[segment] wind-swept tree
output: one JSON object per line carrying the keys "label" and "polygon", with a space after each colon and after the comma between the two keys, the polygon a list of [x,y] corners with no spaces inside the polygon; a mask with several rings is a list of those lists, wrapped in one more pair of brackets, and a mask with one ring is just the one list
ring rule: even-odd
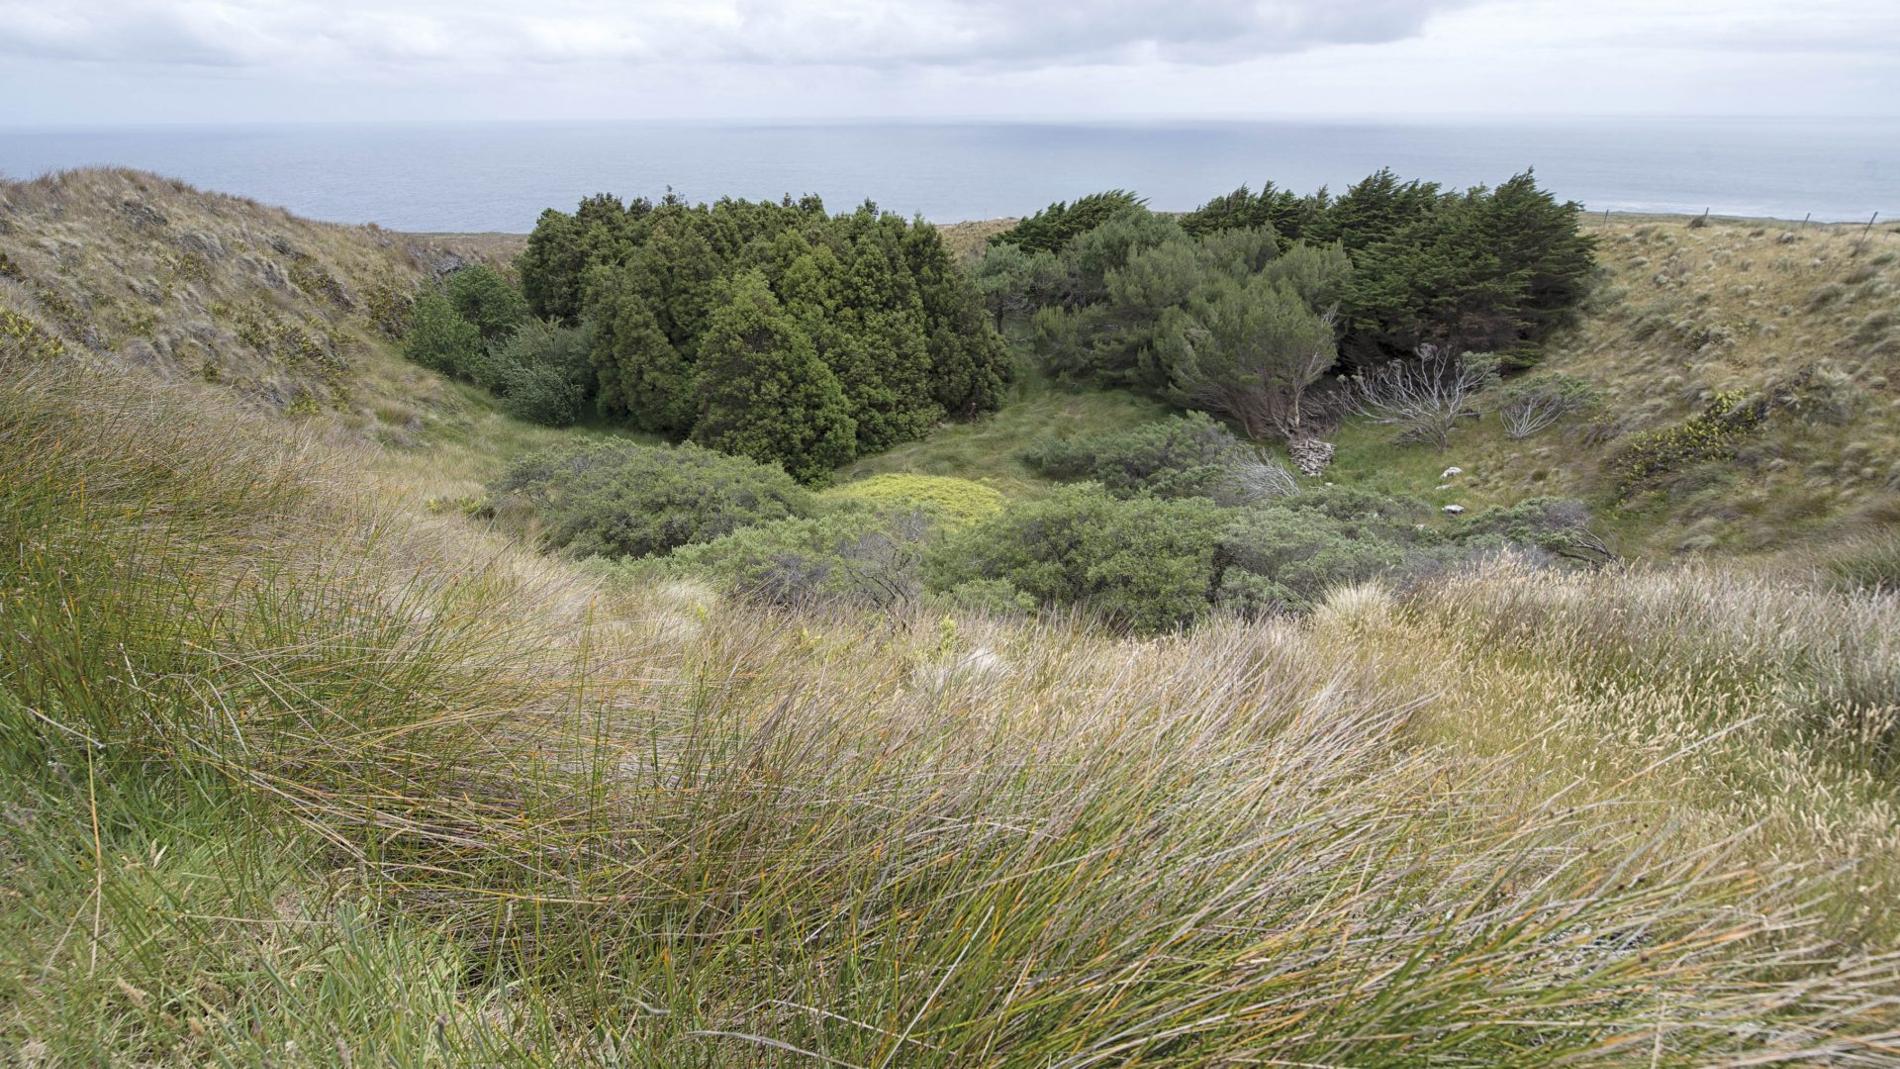
{"label": "wind-swept tree", "polygon": [[1171,394],[1181,403],[1233,418],[1250,438],[1259,439],[1274,431],[1292,438],[1302,430],[1305,416],[1301,405],[1307,388],[1337,360],[1332,315],[1315,313],[1288,284],[1258,274],[1245,282],[1223,279],[1208,297],[1185,309],[1170,309],[1163,317],[1156,341],[1157,359],[1166,372]]}

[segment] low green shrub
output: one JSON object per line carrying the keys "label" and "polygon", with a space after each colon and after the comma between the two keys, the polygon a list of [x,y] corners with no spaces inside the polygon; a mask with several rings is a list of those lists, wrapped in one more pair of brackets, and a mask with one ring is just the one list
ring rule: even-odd
{"label": "low green shrub", "polygon": [[951,537],[930,562],[931,586],[948,591],[975,580],[1005,581],[1043,605],[1084,605],[1112,624],[1144,632],[1165,631],[1191,622],[1207,612],[1217,576],[1215,556],[1226,513],[1209,502],[1194,499],[1116,498],[1098,486],[1084,483],[1008,510]]}
{"label": "low green shrub", "polygon": [[1734,391],[1716,394],[1699,414],[1677,425],[1636,435],[1610,463],[1620,493],[1628,494],[1647,481],[1698,462],[1732,456],[1738,444],[1767,418],[1767,404]]}
{"label": "low green shrub", "polygon": [[573,327],[540,320],[528,320],[501,343],[491,346],[477,370],[477,382],[503,398],[503,410],[520,419],[550,426],[566,426],[581,418],[591,397],[596,376],[590,359],[591,329],[585,326]]}
{"label": "low green shrub", "polygon": [[1270,506],[1239,510],[1220,535],[1220,563],[1223,567],[1216,599],[1223,606],[1252,616],[1307,610],[1332,588],[1362,581],[1401,565],[1407,555],[1404,546],[1365,526],[1337,519],[1318,510]]}
{"label": "low green shrub", "polygon": [[8,309],[0,308],[0,359],[15,358],[34,360],[50,360],[65,354],[64,342],[32,319]]}
{"label": "low green shrub", "polygon": [[824,491],[823,498],[834,501],[861,503],[875,507],[915,509],[925,511],[951,525],[962,526],[991,517],[1003,509],[1003,497],[998,491],[968,479],[907,473],[878,474]]}
{"label": "low green shrub", "polygon": [[922,566],[934,526],[931,517],[915,509],[862,508],[845,508],[819,516],[794,517],[742,528],[717,540],[680,549],[668,562],[747,600],[783,606],[841,603],[884,609],[915,600],[922,592]]}
{"label": "low green shrub", "polygon": [[1019,617],[1034,612],[1038,606],[1035,599],[1020,590],[1011,581],[1000,579],[975,579],[962,582],[945,590],[929,594],[926,600],[933,606],[949,612],[959,612],[998,617]]}
{"label": "low green shrub", "polygon": [[645,557],[665,554],[680,546],[717,539],[744,526],[813,514],[814,498],[780,469],[690,445],[649,446],[617,441],[598,441],[539,453],[519,461],[490,486],[490,510],[499,517],[536,528],[543,545],[579,557]]}
{"label": "low green shrub", "polygon": [[414,301],[403,341],[404,356],[418,364],[453,377],[471,378],[475,364],[485,353],[482,336],[478,328],[463,317],[445,293],[431,291],[423,294]]}
{"label": "low green shrub", "polygon": [[388,278],[381,278],[369,284],[363,291],[364,312],[370,323],[378,332],[390,339],[402,339],[409,330],[417,297],[407,286]]}
{"label": "low green shrub", "polygon": [[1204,497],[1226,504],[1239,504],[1293,491],[1297,486],[1290,474],[1270,461],[1264,461],[1225,428],[1204,413],[1196,412],[1143,424],[1128,430],[1066,438],[1044,439],[1019,455],[1029,467],[1053,479],[1094,481],[1119,498],[1146,494],[1166,498]]}

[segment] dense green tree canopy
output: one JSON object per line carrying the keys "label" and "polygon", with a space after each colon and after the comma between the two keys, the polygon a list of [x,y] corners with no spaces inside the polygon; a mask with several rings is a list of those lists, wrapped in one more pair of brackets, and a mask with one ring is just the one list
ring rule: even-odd
{"label": "dense green tree canopy", "polygon": [[[1009,358],[981,295],[951,257],[935,227],[881,212],[871,203],[835,217],[815,197],[754,202],[730,199],[695,206],[671,195],[656,204],[591,197],[574,213],[545,212],[517,263],[529,306],[540,316],[592,324],[596,402],[603,413],[646,431],[728,445],[751,456],[774,455],[807,478],[818,478],[818,468],[919,437],[944,417],[963,418],[996,408],[1010,374]],[[752,431],[736,423],[743,407],[795,403],[766,397],[771,381],[807,364],[815,368],[811,396],[798,401],[827,420],[805,443],[824,454],[817,467],[778,428]],[[770,326],[771,344],[762,348],[725,330],[711,352],[716,315],[737,301]],[[715,357],[726,374],[766,376],[758,381],[718,382],[705,368]],[[844,399],[843,421],[833,420],[828,392],[835,388]],[[771,310],[758,301],[761,284]]]}
{"label": "dense green tree canopy", "polygon": [[808,335],[772,294],[762,272],[755,269],[733,280],[727,299],[714,312],[703,341],[694,379],[699,415],[693,429],[693,441],[726,452],[780,465],[801,481],[818,481],[853,456],[856,426],[839,381],[818,356]]}

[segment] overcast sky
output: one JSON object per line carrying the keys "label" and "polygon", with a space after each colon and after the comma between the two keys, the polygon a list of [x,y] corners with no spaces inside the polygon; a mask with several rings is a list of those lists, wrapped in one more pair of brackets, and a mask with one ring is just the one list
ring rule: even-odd
{"label": "overcast sky", "polygon": [[1102,0],[0,0],[0,125],[387,119],[822,118],[1387,118],[1661,115],[1895,116],[1900,113],[1900,0]]}

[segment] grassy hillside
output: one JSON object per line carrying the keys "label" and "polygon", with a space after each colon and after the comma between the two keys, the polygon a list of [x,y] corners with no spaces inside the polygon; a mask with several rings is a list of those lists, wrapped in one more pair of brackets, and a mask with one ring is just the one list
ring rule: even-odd
{"label": "grassy hillside", "polygon": [[[1900,602],[1702,567],[1533,573],[1508,560],[1411,584],[1344,588],[1305,619],[1221,620],[1140,642],[1076,621],[949,614],[913,605],[885,614],[759,609],[684,583],[612,583],[599,571],[541,555],[431,498],[463,491],[542,434],[496,416],[479,397],[401,365],[363,330],[362,383],[413,373],[428,404],[424,430],[399,442],[355,425],[356,407],[333,396],[302,416],[256,400],[281,367],[252,350],[254,389],[127,361],[61,331],[68,353],[0,352],[0,865],[0,1049],[26,1065],[1189,1066],[1888,1065],[1900,1040],[1900,788],[1895,788]],[[1154,413],[1124,396],[1036,391],[996,416],[874,463],[981,474],[1020,494],[1039,490],[1004,454],[1048,429],[1106,427]],[[354,294],[381,275],[373,232],[320,229],[347,248],[325,262]],[[196,208],[236,233],[258,209],[204,197]],[[87,251],[97,264],[166,248],[125,238]],[[38,317],[45,307],[16,280],[7,305]]]}
{"label": "grassy hillside", "polygon": [[519,239],[427,237],[313,222],[243,198],[199,191],[185,184],[141,172],[97,169],[57,173],[35,181],[0,183],[0,307],[15,331],[107,368],[138,367],[169,383],[214,383],[259,410],[323,422],[356,436],[404,446],[441,424],[469,419],[468,400],[443,381],[393,357],[389,343],[401,330],[417,287],[464,263],[505,260]]}
{"label": "grassy hillside", "polygon": [[[1383,429],[1349,424],[1339,435],[1340,454],[1332,478],[1428,495],[1441,503],[1490,504],[1548,492],[1586,497],[1627,552],[1664,556],[1686,551],[1750,553],[1822,544],[1889,527],[1900,518],[1900,230],[1717,220],[1697,227],[1689,219],[1614,217],[1588,226],[1598,238],[1603,275],[1579,325],[1550,348],[1541,369],[1574,375],[1600,390],[1604,405],[1594,420],[1575,419],[1525,441],[1509,440],[1493,412],[1459,432],[1445,451],[1393,446]],[[1767,415],[1757,427],[1706,457],[1682,449],[1657,476],[1624,486],[1617,465],[1644,436],[1681,429],[1723,391],[1766,401]],[[1438,492],[1440,470],[1454,464],[1466,470],[1452,489]]]}

